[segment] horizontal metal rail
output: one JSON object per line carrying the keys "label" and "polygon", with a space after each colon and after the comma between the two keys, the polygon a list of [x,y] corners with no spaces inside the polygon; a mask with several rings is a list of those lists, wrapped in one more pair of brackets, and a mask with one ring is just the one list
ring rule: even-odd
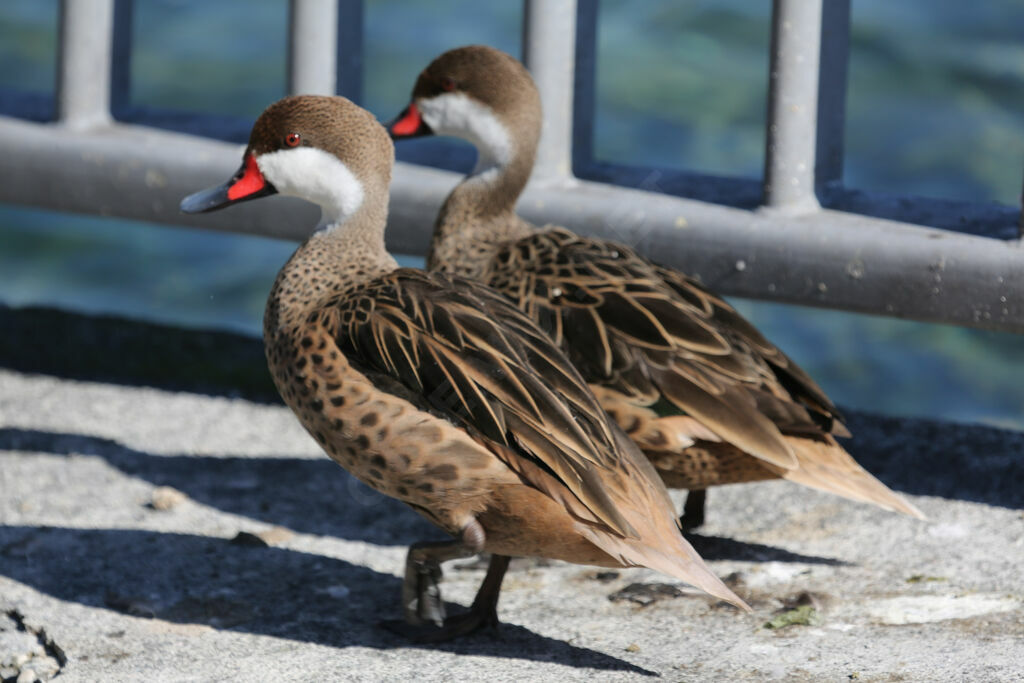
{"label": "horizontal metal rail", "polygon": [[[520,211],[531,221],[558,223],[585,234],[605,236],[633,246],[661,262],[700,276],[704,282],[723,293],[1024,333],[1024,251],[1020,244],[826,210],[803,216],[769,214],[581,180],[571,188],[530,185],[520,204]],[[187,135],[122,124],[81,132],[69,128],[0,117],[0,139],[5,140],[5,153],[0,156],[0,201],[297,240],[307,237],[319,217],[313,206],[292,199],[274,198],[209,215],[187,216],[178,213],[179,199],[197,189],[224,181],[240,164],[241,146]],[[393,180],[388,236],[389,249],[404,253],[425,253],[435,213],[460,176],[454,173],[399,163]]]}

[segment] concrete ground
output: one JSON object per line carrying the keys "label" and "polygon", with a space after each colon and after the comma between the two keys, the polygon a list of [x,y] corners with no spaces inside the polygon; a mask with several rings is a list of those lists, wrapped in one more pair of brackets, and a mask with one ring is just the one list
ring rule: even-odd
{"label": "concrete ground", "polygon": [[[441,535],[414,512],[367,489],[327,459],[282,405],[222,396],[206,385],[200,393],[146,387],[106,369],[65,372],[92,347],[117,337],[122,361],[138,350],[120,324],[61,320],[62,342],[42,335],[20,355],[0,343],[0,413],[0,680],[24,682],[53,677],[66,681],[629,680],[660,676],[668,680],[1024,681],[1024,434],[981,427],[852,415],[850,449],[863,464],[918,505],[931,520],[922,522],[778,482],[719,488],[709,493],[708,524],[691,540],[716,571],[755,608],[750,616],[709,600],[647,570],[605,570],[557,563],[519,562],[506,577],[499,613],[504,623],[498,636],[481,635],[438,646],[414,646],[376,625],[380,619],[398,617],[399,576],[407,543]],[[453,612],[470,602],[484,571],[477,563],[447,568],[443,590]],[[251,341],[239,338],[233,358],[254,356]],[[2,313],[8,329],[27,329],[25,320]],[[199,345],[224,353],[222,343]]]}

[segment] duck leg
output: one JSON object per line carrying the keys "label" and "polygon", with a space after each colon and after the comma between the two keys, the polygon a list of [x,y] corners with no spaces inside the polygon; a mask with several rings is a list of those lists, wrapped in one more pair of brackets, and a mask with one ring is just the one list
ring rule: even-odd
{"label": "duck leg", "polygon": [[469,611],[464,614],[446,617],[440,586],[442,574],[440,564],[445,561],[472,556],[483,548],[485,537],[482,527],[474,520],[463,530],[461,539],[447,542],[425,542],[411,545],[407,556],[405,577],[402,590],[405,621],[388,620],[381,623],[385,628],[418,642],[439,642],[452,639],[482,628],[496,627],[498,622],[496,610],[502,579],[508,567],[510,557],[495,555],[491,557],[487,574]]}
{"label": "duck leg", "polygon": [[683,531],[691,531],[703,525],[705,520],[706,489],[695,489],[689,491],[683,508],[683,513],[680,519],[680,525]]}
{"label": "duck leg", "polygon": [[406,635],[421,643],[447,641],[482,629],[496,630],[498,626],[497,607],[502,581],[511,560],[508,556],[492,555],[486,575],[468,612],[447,617],[441,626],[426,624],[418,627],[412,626],[408,629],[416,629],[416,633],[405,632]]}
{"label": "duck leg", "polygon": [[414,626],[432,623],[441,628],[445,620],[445,608],[440,589],[440,583],[443,573],[440,564],[450,560],[469,557],[475,554],[474,550],[465,546],[460,540],[447,542],[422,542],[411,545],[407,554],[405,573],[402,589],[402,599],[405,623]]}

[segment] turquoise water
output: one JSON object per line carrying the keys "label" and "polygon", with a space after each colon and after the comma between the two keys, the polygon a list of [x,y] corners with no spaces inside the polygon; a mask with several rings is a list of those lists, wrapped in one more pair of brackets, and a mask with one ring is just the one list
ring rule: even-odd
{"label": "turquoise water", "polygon": [[[849,187],[893,193],[1020,204],[1024,161],[1024,0],[998,0],[974,3],[959,0],[854,0],[846,118],[845,182]],[[742,0],[697,0],[641,3],[604,0],[599,18],[598,104],[594,149],[598,158],[671,167],[758,178],[762,168],[771,3]]]}
{"label": "turquoise water", "polygon": [[[898,3],[858,0],[854,5],[845,173],[849,186],[889,192],[1016,203],[1020,195],[1024,141],[1024,0],[996,0],[984,3],[916,0]],[[599,24],[599,66],[595,153],[600,159],[758,177],[761,168],[769,4],[735,0],[685,2],[603,2]],[[0,301],[11,305],[46,304],[87,312],[106,312],[185,325],[258,333],[265,297],[276,271],[295,245],[271,240],[0,205]],[[1018,336],[740,300],[740,309],[807,369],[842,406],[897,414],[924,415],[1024,428],[1024,341]],[[134,20],[133,103],[255,117],[265,104],[284,93],[287,4],[284,0],[200,2],[196,0],[137,0]],[[448,0],[441,2],[366,2],[364,104],[382,118],[390,118],[405,104],[415,75],[437,52],[461,44],[484,41],[518,55],[519,3],[487,4]],[[6,0],[0,8],[0,86],[52,93],[57,0]]]}

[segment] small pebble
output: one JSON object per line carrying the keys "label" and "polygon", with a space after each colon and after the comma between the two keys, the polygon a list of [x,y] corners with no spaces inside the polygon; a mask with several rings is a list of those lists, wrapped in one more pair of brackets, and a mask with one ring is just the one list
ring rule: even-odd
{"label": "small pebble", "polygon": [[260,532],[256,535],[265,541],[269,546],[277,546],[284,543],[295,535],[292,531],[283,527],[277,526]]}
{"label": "small pebble", "polygon": [[645,607],[661,600],[677,598],[686,595],[685,591],[676,586],[670,584],[658,583],[645,584],[641,583],[633,583],[607,597],[613,602],[624,601],[632,602]]}
{"label": "small pebble", "polygon": [[782,602],[785,609],[794,609],[805,606],[809,606],[816,611],[821,611],[823,608],[823,597],[815,593],[807,591],[801,591],[801,592],[783,599]]}
{"label": "small pebble", "polygon": [[248,547],[269,547],[269,543],[256,534],[240,530],[235,537],[231,539],[230,544],[237,545]]}
{"label": "small pebble", "polygon": [[267,547],[280,545],[290,539],[295,534],[291,531],[282,527],[274,527],[256,533],[241,531],[230,541],[232,544],[250,547]]}
{"label": "small pebble", "polygon": [[151,495],[150,507],[155,510],[164,511],[170,510],[179,505],[187,499],[186,495],[180,491],[172,487],[166,486],[161,486],[154,489]]}
{"label": "small pebble", "polygon": [[31,664],[38,677],[43,680],[49,680],[57,675],[60,671],[61,667],[57,660],[50,656],[46,656],[35,659]]}
{"label": "small pebble", "polygon": [[21,671],[16,680],[16,683],[34,683],[39,680],[34,670],[30,669],[25,669]]}
{"label": "small pebble", "polygon": [[743,572],[733,572],[722,579],[727,586],[734,591],[745,589],[747,586],[746,577]]}
{"label": "small pebble", "polygon": [[639,652],[641,648],[640,647],[637,643],[632,643],[624,648],[626,651],[636,653],[634,652]]}

